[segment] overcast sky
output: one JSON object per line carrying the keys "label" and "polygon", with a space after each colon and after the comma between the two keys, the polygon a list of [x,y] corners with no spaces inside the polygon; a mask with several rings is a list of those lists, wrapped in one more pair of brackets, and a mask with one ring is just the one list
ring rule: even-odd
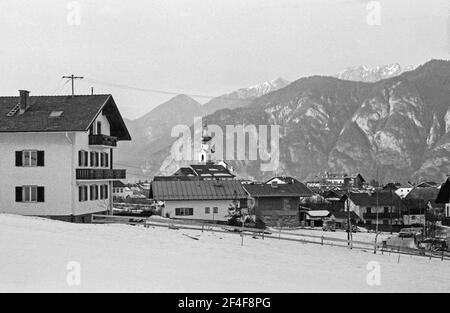
{"label": "overcast sky", "polygon": [[[92,85],[97,93],[112,93],[125,117],[132,118],[140,116],[171,97],[170,95],[113,86],[117,84],[140,88],[170,91],[189,94],[218,95],[279,77],[291,80],[315,74],[334,74],[349,66],[366,65],[372,66],[397,62],[403,65],[419,65],[433,58],[450,58],[449,19],[449,0],[381,0],[381,25],[373,25],[375,10],[364,0],[140,0],[82,0],[78,1],[46,0],[0,0],[0,95],[16,95],[18,89],[29,89],[33,95],[70,93],[69,84],[63,88],[61,76],[73,73],[87,78],[76,83],[76,93],[88,94]],[[80,9],[79,26],[76,11],[78,2]]]}

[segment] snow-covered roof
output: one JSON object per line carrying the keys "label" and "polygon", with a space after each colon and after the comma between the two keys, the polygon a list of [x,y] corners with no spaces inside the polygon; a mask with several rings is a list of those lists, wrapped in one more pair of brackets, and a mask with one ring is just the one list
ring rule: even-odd
{"label": "snow-covered roof", "polygon": [[307,212],[307,214],[311,217],[326,217],[330,215],[330,212],[327,210],[312,210]]}

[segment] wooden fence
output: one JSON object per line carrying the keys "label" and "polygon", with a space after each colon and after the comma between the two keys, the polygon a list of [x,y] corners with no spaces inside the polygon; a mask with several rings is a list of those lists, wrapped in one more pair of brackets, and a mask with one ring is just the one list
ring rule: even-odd
{"label": "wooden fence", "polygon": [[393,253],[414,256],[425,257],[431,259],[439,259],[443,261],[450,261],[450,253],[443,251],[436,252],[397,246],[389,245],[385,242],[369,242],[337,238],[321,235],[300,234],[280,229],[273,231],[251,228],[214,224],[205,222],[171,219],[166,219],[154,216],[146,218],[144,217],[122,216],[102,215],[92,215],[92,223],[101,224],[112,224],[116,223],[120,224],[137,225],[141,225],[145,227],[160,227],[172,229],[178,229],[197,230],[202,232],[211,231],[220,233],[237,234],[241,236],[241,243],[243,246],[244,236],[258,237],[262,239],[271,239],[330,246],[359,250],[375,253]]}

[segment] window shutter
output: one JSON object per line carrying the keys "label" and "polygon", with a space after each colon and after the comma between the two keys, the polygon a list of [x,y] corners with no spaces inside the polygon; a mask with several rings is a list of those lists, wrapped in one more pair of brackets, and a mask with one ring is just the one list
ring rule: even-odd
{"label": "window shutter", "polygon": [[37,202],[45,202],[45,188],[43,187],[37,187]]}
{"label": "window shutter", "polygon": [[43,151],[37,151],[37,166],[42,167],[45,165],[45,152]]}
{"label": "window shutter", "polygon": [[22,202],[22,187],[17,187],[15,188],[16,190],[16,202]]}
{"label": "window shutter", "polygon": [[16,166],[21,167],[19,166],[23,166],[23,152],[21,151],[16,151],[15,154],[15,162]]}

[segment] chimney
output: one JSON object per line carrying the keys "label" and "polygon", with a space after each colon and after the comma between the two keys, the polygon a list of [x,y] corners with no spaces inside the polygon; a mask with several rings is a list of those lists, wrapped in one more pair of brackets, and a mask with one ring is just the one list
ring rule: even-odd
{"label": "chimney", "polygon": [[29,91],[23,90],[19,90],[20,95],[19,106],[19,114],[22,114],[29,109],[30,105],[29,100]]}

